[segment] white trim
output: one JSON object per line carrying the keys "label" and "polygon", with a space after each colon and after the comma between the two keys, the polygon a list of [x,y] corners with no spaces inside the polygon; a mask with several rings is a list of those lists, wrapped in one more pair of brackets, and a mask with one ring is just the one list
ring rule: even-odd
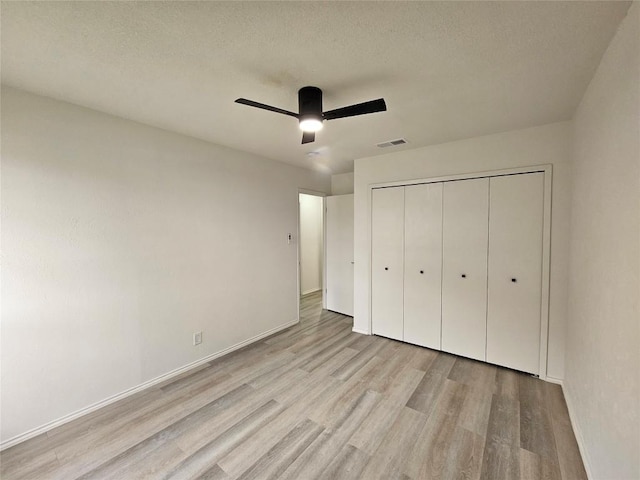
{"label": "white trim", "polygon": [[577,423],[573,407],[573,403],[570,398],[564,384],[562,384],[562,389],[570,420],[573,431],[579,450],[588,480],[594,478],[590,464],[589,458],[582,433],[578,423]]}
{"label": "white trim", "polygon": [[295,236],[296,250],[296,291],[297,319],[300,323],[301,295],[301,267],[300,234],[301,228],[300,223],[300,194],[302,193],[299,187],[296,197],[296,232]]}
{"label": "white trim", "polygon": [[589,463],[582,433],[575,419],[575,414],[572,414],[573,408],[573,404],[568,395],[564,384],[563,379],[547,376],[545,381],[560,385],[567,408],[570,420],[570,422],[579,450],[584,467],[587,475],[587,479],[592,479],[593,477]]}
{"label": "white trim", "polygon": [[563,386],[563,379],[556,378],[554,377],[546,376],[545,380],[550,383],[557,384],[561,386]]}
{"label": "white trim", "polygon": [[328,196],[328,194],[324,192],[302,188],[298,188],[298,193],[300,194],[304,194],[314,196],[324,197]]}
{"label": "white trim", "polygon": [[540,343],[539,366],[539,377],[544,380],[548,378],[547,374],[548,368],[549,317],[550,293],[550,258],[551,236],[551,224],[552,182],[552,165],[546,165],[544,171],[543,204],[543,227],[542,250],[542,269],[541,274],[542,278],[540,312]]}
{"label": "white trim", "polygon": [[326,196],[322,196],[322,228],[323,248],[322,253],[323,257],[322,266],[322,285],[321,290],[322,308],[325,309],[327,308],[327,243],[327,235],[326,237],[327,229],[327,205]]}
{"label": "white trim", "polygon": [[549,308],[550,284],[550,253],[551,231],[551,206],[552,164],[537,165],[471,173],[454,174],[436,177],[414,179],[389,182],[373,183],[368,185],[368,200],[367,213],[369,220],[368,250],[369,256],[369,304],[367,324],[369,330],[368,334],[373,331],[372,322],[372,240],[372,197],[374,189],[461,180],[532,173],[544,173],[543,216],[543,241],[542,264],[541,306],[540,317],[541,322],[540,335],[539,368],[538,374],[540,379],[547,381]]}
{"label": "white trim", "polygon": [[441,176],[389,182],[374,183],[369,185],[369,189],[420,184],[429,183],[436,183],[450,181],[469,179],[491,177],[509,175],[528,173],[545,172],[550,171],[552,165],[548,164],[538,165],[526,167],[517,167],[506,169],[455,174]]}
{"label": "white trim", "polygon": [[352,328],[352,332],[365,335],[371,335],[371,333],[367,331],[354,328]]}
{"label": "white trim", "polygon": [[322,288],[314,288],[310,289],[301,293],[302,296],[313,293],[317,292],[322,290]]}
{"label": "white trim", "polygon": [[[372,216],[373,212],[373,185],[368,185],[367,208],[367,212],[369,225],[368,238],[368,261],[369,265],[368,286],[368,299],[369,303],[368,308],[367,331],[359,330],[359,333],[370,335],[373,335],[372,322],[373,300],[372,294],[373,274],[373,220]],[[354,228],[355,226],[355,217],[354,219]],[[354,293],[355,291],[355,284],[354,286]],[[355,201],[355,195],[354,197],[354,203]],[[355,313],[355,307],[354,309],[354,315]]]}
{"label": "white trim", "polygon": [[225,355],[294,325],[299,323],[298,319],[271,329],[227,348],[207,356],[201,359],[174,370],[119,393],[48,423],[11,438],[5,441],[0,444],[0,451],[1,451],[39,435],[97,410],[118,401],[200,366],[210,361]]}
{"label": "white trim", "polygon": [[296,251],[297,257],[296,261],[297,273],[297,281],[296,288],[298,319],[300,322],[300,296],[310,293],[317,290],[311,290],[307,292],[301,292],[301,272],[300,264],[301,260],[300,243],[300,194],[303,194],[321,197],[322,201],[322,221],[323,249],[322,253],[323,257],[322,266],[322,287],[318,290],[322,290],[322,308],[326,308],[326,203],[325,199],[329,194],[319,191],[312,190],[299,187],[297,197],[297,224]]}

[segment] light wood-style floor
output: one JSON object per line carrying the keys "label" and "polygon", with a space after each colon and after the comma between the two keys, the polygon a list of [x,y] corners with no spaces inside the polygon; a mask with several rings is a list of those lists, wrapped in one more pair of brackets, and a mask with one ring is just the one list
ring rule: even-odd
{"label": "light wood-style floor", "polygon": [[351,333],[352,318],[321,310],[319,293],[303,297],[301,323],[267,339],[216,360],[167,383],[159,385],[2,452],[0,456],[2,479],[215,479],[459,479],[586,479],[560,387],[524,374],[387,339]]}

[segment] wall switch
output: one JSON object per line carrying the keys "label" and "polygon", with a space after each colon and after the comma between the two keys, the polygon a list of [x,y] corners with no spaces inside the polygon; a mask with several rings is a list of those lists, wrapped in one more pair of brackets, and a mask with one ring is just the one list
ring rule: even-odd
{"label": "wall switch", "polygon": [[202,343],[202,332],[197,332],[193,334],[193,346],[198,345]]}

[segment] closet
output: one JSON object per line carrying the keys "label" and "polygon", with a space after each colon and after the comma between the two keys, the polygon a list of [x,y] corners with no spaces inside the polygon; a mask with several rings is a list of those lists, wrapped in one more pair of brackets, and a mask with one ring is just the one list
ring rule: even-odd
{"label": "closet", "polygon": [[372,316],[373,333],[397,340],[403,340],[404,336],[403,332],[404,264],[404,199],[405,187],[374,189],[372,209],[372,266],[374,273],[371,288],[373,301]]}
{"label": "closet", "polygon": [[435,320],[440,318],[441,306],[442,223],[442,208],[443,186],[440,182],[432,184],[414,185],[405,187],[405,241],[404,304],[403,341],[440,350],[441,322]]}
{"label": "closet", "polygon": [[539,365],[541,314],[544,181],[544,173],[535,173],[491,178],[489,202],[489,229],[486,361],[531,373],[538,373]]}
{"label": "closet", "polygon": [[485,361],[487,290],[488,203],[489,189],[489,178],[445,182],[444,189],[443,224],[443,254],[442,275],[443,283],[442,306],[442,349],[448,352]]}
{"label": "closet", "polygon": [[372,264],[371,291],[372,333],[379,335],[535,374],[540,372],[540,355],[544,213],[544,172],[533,172],[372,189]]}
{"label": "closet", "polygon": [[440,320],[441,302],[442,222],[442,184],[424,184],[404,187],[383,188],[374,190],[372,216],[372,269],[379,274],[372,276],[372,292],[373,304],[372,313],[373,333],[387,337],[440,350],[441,324]]}

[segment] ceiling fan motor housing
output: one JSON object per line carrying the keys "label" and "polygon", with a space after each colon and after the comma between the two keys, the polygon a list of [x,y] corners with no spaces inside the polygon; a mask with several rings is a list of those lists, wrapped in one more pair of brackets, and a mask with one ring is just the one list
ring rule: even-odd
{"label": "ceiling fan motor housing", "polygon": [[299,108],[299,120],[301,121],[313,119],[322,122],[323,118],[322,101],[322,90],[316,87],[310,86],[301,88],[298,92]]}

